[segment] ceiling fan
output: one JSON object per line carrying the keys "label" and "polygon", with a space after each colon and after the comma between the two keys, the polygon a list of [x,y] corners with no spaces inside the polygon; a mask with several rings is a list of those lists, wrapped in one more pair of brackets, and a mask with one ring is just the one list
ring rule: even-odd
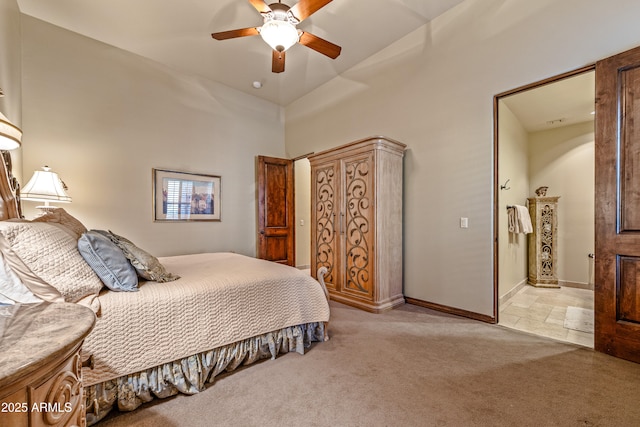
{"label": "ceiling fan", "polygon": [[340,55],[341,47],[312,34],[296,28],[298,24],[333,0],[301,0],[292,7],[280,2],[268,5],[262,0],[249,0],[250,4],[263,16],[264,24],[260,27],[252,27],[213,33],[212,37],[217,40],[223,40],[240,37],[261,35],[265,42],[270,45],[273,50],[272,55],[272,72],[277,73],[283,72],[285,67],[285,51],[293,45],[299,43],[308,47],[333,59]]}

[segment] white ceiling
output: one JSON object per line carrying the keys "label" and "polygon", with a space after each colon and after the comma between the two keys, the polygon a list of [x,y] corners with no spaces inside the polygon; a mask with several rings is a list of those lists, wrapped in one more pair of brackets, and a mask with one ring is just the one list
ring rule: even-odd
{"label": "white ceiling", "polygon": [[594,120],[592,113],[595,108],[595,72],[591,71],[582,74],[502,98],[504,102],[518,119],[525,130],[531,132],[555,128]]}
{"label": "white ceiling", "polygon": [[[212,39],[210,33],[262,25],[262,18],[247,0],[182,0],[178,1],[158,0],[18,0],[20,10],[25,14],[156,61],[186,73],[198,75],[285,106],[455,6],[464,0],[337,0],[330,3],[302,22],[298,28],[323,38],[342,47],[342,53],[335,61],[302,45],[296,45],[287,51],[285,72],[278,74],[271,73],[271,48],[258,36],[219,41]],[[252,84],[255,80],[262,83],[262,89],[253,89]],[[298,1],[284,0],[290,7]]]}

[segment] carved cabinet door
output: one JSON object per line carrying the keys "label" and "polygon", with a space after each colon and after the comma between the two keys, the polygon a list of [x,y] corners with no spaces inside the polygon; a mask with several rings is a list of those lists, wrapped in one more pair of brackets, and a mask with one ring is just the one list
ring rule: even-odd
{"label": "carved cabinet door", "polygon": [[334,160],[312,166],[312,189],[311,189],[313,204],[311,208],[312,235],[311,240],[312,249],[311,266],[312,275],[317,278],[317,272],[319,268],[324,267],[328,270],[324,277],[326,288],[336,291],[339,287],[340,268],[339,249],[339,240],[337,222],[340,211],[340,169],[338,161]]}
{"label": "carved cabinet door", "polygon": [[340,230],[343,252],[342,258],[345,262],[342,289],[343,293],[352,295],[359,298],[373,299],[374,286],[373,261],[374,229],[374,219],[373,214],[375,209],[374,172],[373,150],[346,158],[341,161],[343,203],[341,207]]}

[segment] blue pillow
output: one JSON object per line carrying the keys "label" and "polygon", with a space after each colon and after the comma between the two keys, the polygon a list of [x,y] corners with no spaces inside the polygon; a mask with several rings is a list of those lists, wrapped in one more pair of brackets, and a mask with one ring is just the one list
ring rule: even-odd
{"label": "blue pillow", "polygon": [[119,247],[108,238],[101,234],[99,231],[92,230],[82,234],[78,241],[78,249],[81,255],[102,281],[108,288],[114,291],[138,291],[138,280],[136,271]]}

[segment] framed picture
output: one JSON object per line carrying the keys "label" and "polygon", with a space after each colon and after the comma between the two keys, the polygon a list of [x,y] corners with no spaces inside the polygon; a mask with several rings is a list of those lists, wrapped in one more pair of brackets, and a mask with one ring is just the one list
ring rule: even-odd
{"label": "framed picture", "polygon": [[221,176],[166,170],[153,168],[153,203],[154,221],[221,221]]}

